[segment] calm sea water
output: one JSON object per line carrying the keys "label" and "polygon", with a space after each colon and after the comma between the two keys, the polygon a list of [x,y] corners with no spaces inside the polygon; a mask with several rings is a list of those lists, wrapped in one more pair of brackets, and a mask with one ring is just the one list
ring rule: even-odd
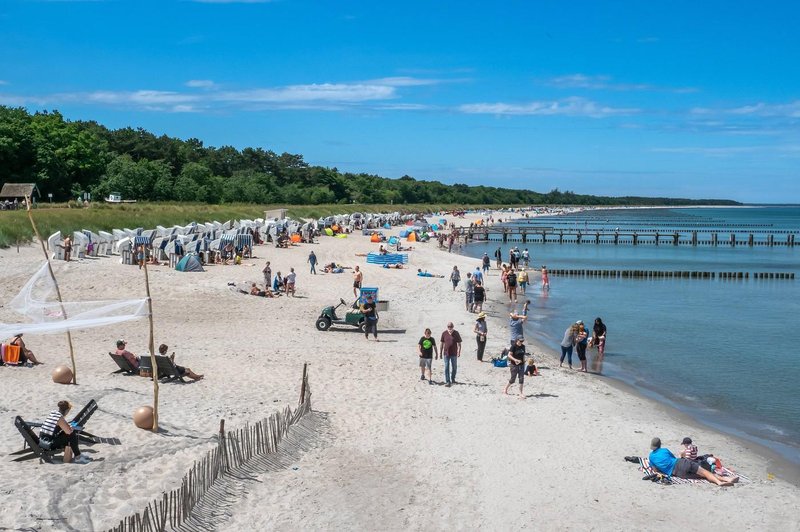
{"label": "calm sea water", "polygon": [[[490,256],[501,246],[505,257],[509,246],[530,249],[533,268],[546,264],[549,269],[618,269],[775,272],[795,272],[796,280],[626,279],[551,277],[551,289],[545,292],[537,285],[528,291],[531,313],[528,333],[556,348],[567,326],[579,319],[591,324],[598,315],[609,327],[605,362],[595,370],[633,385],[647,394],[679,408],[716,428],[766,444],[796,463],[800,463],[800,351],[800,247],[701,247],[660,245],[530,244],[492,242],[468,245],[465,253],[478,257],[486,250]],[[745,236],[752,231],[800,231],[800,207],[766,207],[762,208],[660,209],[592,211],[561,217],[531,220],[530,224],[545,224],[551,227],[631,230],[650,227],[665,232],[694,226],[700,233],[718,228],[728,240],[731,230]],[[748,225],[731,229],[731,223]],[[785,233],[775,240],[786,241]]]}

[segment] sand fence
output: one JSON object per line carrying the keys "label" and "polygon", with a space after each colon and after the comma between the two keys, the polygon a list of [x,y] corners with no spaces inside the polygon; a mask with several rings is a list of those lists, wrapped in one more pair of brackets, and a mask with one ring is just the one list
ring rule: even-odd
{"label": "sand fence", "polygon": [[296,409],[292,410],[289,406],[252,425],[248,424],[238,430],[226,433],[223,420],[221,420],[217,447],[208,452],[205,457],[195,463],[183,478],[180,486],[155,499],[142,511],[122,519],[118,525],[110,529],[111,532],[153,532],[173,529],[180,526],[189,519],[195,507],[216,483],[244,466],[255,457],[277,453],[279,444],[292,426],[297,424],[307,414],[311,412],[311,395],[306,364],[304,363],[300,400]]}

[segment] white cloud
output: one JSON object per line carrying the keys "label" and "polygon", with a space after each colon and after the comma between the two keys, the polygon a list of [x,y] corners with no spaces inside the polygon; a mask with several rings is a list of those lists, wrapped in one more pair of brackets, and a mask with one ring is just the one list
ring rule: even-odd
{"label": "white cloud", "polygon": [[212,89],[217,87],[217,85],[214,81],[210,80],[190,80],[185,83],[186,87],[195,88]]}
{"label": "white cloud", "polygon": [[239,103],[275,103],[308,102],[359,102],[394,98],[396,94],[394,87],[384,85],[370,84],[325,83],[321,84],[293,85],[276,88],[255,89],[240,91],[226,91],[213,93],[210,97],[213,101]]}
{"label": "white cloud", "polygon": [[469,114],[521,115],[532,115],[553,116],[557,115],[572,116],[582,116],[594,118],[599,118],[616,115],[636,114],[639,109],[629,108],[614,108],[601,105],[586,99],[574,97],[555,101],[537,101],[525,103],[478,103],[461,105],[457,110]]}
{"label": "white cloud", "polygon": [[800,118],[800,100],[796,100],[791,102],[782,104],[767,104],[762,102],[752,105],[743,106],[727,110],[729,114],[758,116],[763,117],[777,117]]}
{"label": "white cloud", "polygon": [[697,88],[687,87],[662,87],[655,85],[644,83],[625,83],[615,82],[611,76],[603,75],[588,75],[578,73],[554,77],[546,81],[547,85],[560,88],[578,88],[596,90],[629,91],[666,91],[676,93],[688,93],[697,92]]}

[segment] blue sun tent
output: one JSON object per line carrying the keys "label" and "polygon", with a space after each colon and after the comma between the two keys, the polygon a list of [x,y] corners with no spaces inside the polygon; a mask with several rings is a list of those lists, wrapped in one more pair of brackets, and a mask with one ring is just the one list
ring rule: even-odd
{"label": "blue sun tent", "polygon": [[205,271],[197,255],[190,254],[185,256],[178,262],[176,266],[176,270],[186,272],[200,272]]}

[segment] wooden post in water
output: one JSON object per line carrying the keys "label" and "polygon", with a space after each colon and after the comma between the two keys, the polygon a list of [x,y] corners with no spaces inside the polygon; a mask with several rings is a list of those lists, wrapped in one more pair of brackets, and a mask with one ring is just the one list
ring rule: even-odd
{"label": "wooden post in water", "polygon": [[691,241],[693,246],[697,246],[698,244],[698,240],[697,231],[693,231],[692,233],[692,237]]}

